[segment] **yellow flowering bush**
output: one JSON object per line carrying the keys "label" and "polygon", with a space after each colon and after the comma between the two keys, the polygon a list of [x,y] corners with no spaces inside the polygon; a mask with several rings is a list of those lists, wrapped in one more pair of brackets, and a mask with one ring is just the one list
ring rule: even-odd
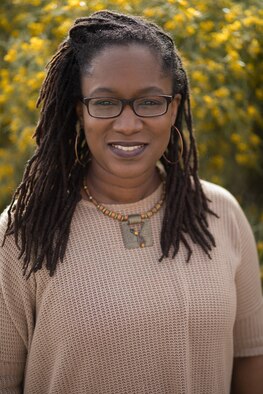
{"label": "yellow flowering bush", "polygon": [[2,109],[0,115],[0,181],[1,185],[0,204],[2,209],[7,203],[20,178],[26,161],[34,148],[34,141],[32,137],[38,116],[35,104],[41,84],[45,75],[44,66],[55,51],[74,19],[105,8],[144,16],[164,27],[173,37],[186,65],[191,85],[194,122],[199,146],[200,164],[200,173],[202,177],[221,184],[233,192],[245,208],[252,222],[258,242],[260,255],[262,261],[263,223],[262,219],[263,205],[262,191],[263,185],[263,120],[262,116],[263,84],[262,40],[263,32],[263,9],[261,0],[249,0],[237,2],[233,0],[154,0],[30,0],[2,0],[0,12],[1,51],[0,90],[0,104]]}

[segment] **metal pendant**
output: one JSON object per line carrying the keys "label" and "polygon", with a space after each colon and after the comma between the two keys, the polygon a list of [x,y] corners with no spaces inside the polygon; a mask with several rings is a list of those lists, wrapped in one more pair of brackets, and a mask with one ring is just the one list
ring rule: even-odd
{"label": "metal pendant", "polygon": [[128,215],[128,221],[121,222],[121,228],[124,245],[128,249],[138,248],[142,248],[153,245],[153,240],[151,227],[149,219],[142,220],[140,215]]}

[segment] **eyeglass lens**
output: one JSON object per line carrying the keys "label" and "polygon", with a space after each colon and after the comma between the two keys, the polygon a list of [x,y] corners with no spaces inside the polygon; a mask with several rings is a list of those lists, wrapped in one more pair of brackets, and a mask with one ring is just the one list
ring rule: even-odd
{"label": "eyeglass lens", "polygon": [[[134,112],[139,116],[147,117],[156,116],[164,114],[167,110],[168,103],[165,97],[157,96],[150,96],[148,97],[140,98],[133,100],[132,105]],[[103,97],[101,98],[94,98],[89,100],[88,105],[88,109],[91,116],[104,118],[117,116],[121,113],[124,103],[119,99]]]}

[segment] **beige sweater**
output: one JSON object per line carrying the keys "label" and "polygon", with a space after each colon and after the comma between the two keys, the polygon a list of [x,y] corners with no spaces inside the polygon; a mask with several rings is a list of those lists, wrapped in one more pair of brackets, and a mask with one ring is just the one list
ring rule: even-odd
{"label": "beige sweater", "polygon": [[[159,238],[163,209],[151,219],[154,242],[152,247],[128,250],[124,248],[119,223],[98,212],[92,203],[83,200],[78,204],[72,224],[71,233],[65,259],[51,279],[44,268],[26,281],[21,275],[21,263],[17,259],[17,251],[12,238],[8,238],[4,248],[0,248],[0,393],[22,393],[23,389],[25,394],[143,394],[220,394],[229,393],[233,356],[250,356],[263,354],[263,308],[256,251],[251,230],[238,204],[230,194],[220,187],[204,182],[205,191],[212,201],[211,207],[220,215],[220,219],[209,217],[211,231],[215,235],[217,246],[212,253],[212,261],[206,257],[199,246],[194,246],[194,252],[190,263],[185,263],[186,253],[183,246],[174,260],[168,258],[159,264],[158,259],[161,254]],[[115,210],[130,213],[142,212],[152,207],[161,195],[160,187],[152,195],[138,203],[114,206]],[[0,220],[0,242],[6,225],[6,212]]]}

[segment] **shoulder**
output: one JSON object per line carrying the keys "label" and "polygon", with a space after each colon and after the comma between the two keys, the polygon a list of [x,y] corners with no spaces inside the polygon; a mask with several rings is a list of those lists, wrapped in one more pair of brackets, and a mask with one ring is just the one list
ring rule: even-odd
{"label": "shoulder", "polygon": [[212,211],[218,215],[219,220],[215,220],[220,228],[232,234],[232,237],[239,239],[239,242],[245,243],[249,242],[254,245],[254,238],[251,226],[244,212],[236,198],[226,189],[218,185],[202,180],[201,182],[203,190],[205,194],[209,201],[209,207]]}
{"label": "shoulder", "polygon": [[203,180],[201,180],[201,184],[204,192],[207,197],[208,198],[212,200],[210,201],[219,201],[226,204],[232,204],[235,206],[239,206],[239,204],[236,199],[228,190],[223,187],[213,183]]}
{"label": "shoulder", "polygon": [[3,241],[3,239],[8,223],[8,211],[9,207],[7,207],[0,215],[0,246]]}
{"label": "shoulder", "polygon": [[20,252],[19,248],[15,240],[15,236],[12,234],[5,236],[7,228],[8,228],[9,220],[9,207],[8,207],[1,213],[0,218],[0,264],[1,268],[5,265],[7,261],[11,264],[11,262],[17,261],[19,256]]}
{"label": "shoulder", "polygon": [[209,207],[221,216],[222,215],[228,215],[232,212],[236,217],[244,216],[243,211],[239,203],[235,197],[228,190],[223,187],[213,183],[207,181],[201,180],[202,188],[205,194],[209,201]]}

